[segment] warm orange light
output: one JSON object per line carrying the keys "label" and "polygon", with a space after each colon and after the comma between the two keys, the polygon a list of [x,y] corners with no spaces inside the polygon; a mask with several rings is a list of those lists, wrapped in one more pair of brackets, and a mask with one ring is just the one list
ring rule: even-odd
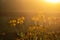
{"label": "warm orange light", "polygon": [[53,3],[59,3],[60,1],[60,0],[46,0],[46,2]]}

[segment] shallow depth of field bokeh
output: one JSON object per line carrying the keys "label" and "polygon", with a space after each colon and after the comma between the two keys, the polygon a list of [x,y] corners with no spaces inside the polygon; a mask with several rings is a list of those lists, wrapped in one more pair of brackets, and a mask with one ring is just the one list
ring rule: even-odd
{"label": "shallow depth of field bokeh", "polygon": [[0,14],[0,40],[60,40],[60,0],[1,0],[1,5],[0,3],[1,6],[1,8],[0,11],[1,9]]}

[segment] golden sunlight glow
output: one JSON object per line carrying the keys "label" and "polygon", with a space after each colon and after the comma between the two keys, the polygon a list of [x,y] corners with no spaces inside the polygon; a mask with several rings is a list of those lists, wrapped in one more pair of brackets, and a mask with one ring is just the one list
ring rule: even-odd
{"label": "golden sunlight glow", "polygon": [[46,2],[53,3],[59,3],[60,1],[60,0],[46,0]]}

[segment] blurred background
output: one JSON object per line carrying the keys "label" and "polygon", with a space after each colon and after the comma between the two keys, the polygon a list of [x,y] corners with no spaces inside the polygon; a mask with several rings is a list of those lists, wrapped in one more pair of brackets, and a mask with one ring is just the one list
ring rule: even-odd
{"label": "blurred background", "polygon": [[[47,0],[0,0],[0,35],[5,35],[4,39],[3,37],[0,37],[1,40],[12,40],[12,38],[11,37],[16,37],[17,38],[17,35],[19,35],[20,36],[20,33],[23,33],[21,35],[24,35],[26,32],[28,34],[32,33],[33,31],[35,36],[37,31],[37,35],[39,35],[39,32],[42,32],[42,34],[41,35],[44,36],[44,35],[42,35],[42,34],[44,34],[44,32],[46,32],[46,34],[50,33],[51,32],[51,35],[53,33],[55,34],[56,33],[57,36],[57,39],[56,40],[58,39],[59,40],[60,38],[58,38],[58,37],[60,37],[60,36],[57,35],[58,33],[60,33],[60,1],[59,2],[55,0],[55,1],[51,1],[49,2]],[[43,36],[42,39],[34,39],[34,40],[45,40]],[[26,40],[33,40],[28,38]],[[55,40],[54,38],[51,38],[52,40]],[[10,36],[10,35],[13,35],[13,36]],[[19,39],[21,40],[19,36]],[[25,38],[22,38],[22,40]],[[49,39],[46,39],[46,40],[49,40]],[[5,38],[6,37],[6,39]],[[13,34],[14,34],[14,35]],[[60,35],[60,34],[59,34]],[[7,35],[7,36],[6,36]],[[8,36],[9,35],[9,36]],[[24,36],[25,37],[25,36]],[[27,37],[28,37],[28,36]],[[15,40],[15,39],[14,40]]]}

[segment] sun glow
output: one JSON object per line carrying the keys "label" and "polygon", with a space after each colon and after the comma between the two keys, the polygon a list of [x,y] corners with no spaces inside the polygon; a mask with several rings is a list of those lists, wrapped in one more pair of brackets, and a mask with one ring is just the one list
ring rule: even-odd
{"label": "sun glow", "polygon": [[53,3],[59,3],[60,1],[60,0],[46,0],[46,2]]}

